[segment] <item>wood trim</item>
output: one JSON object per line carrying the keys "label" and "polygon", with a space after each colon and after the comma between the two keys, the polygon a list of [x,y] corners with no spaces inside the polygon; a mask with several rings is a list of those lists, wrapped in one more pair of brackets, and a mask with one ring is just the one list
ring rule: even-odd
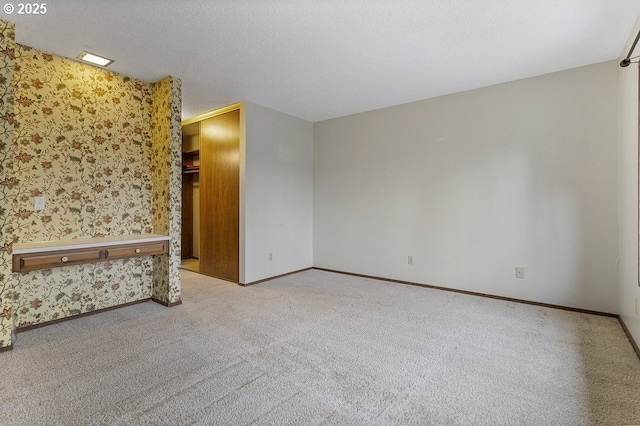
{"label": "wood trim", "polygon": [[181,299],[175,302],[170,303],[152,297],[150,300],[156,303],[160,304],[164,306],[169,307],[177,306],[182,304],[182,300]]}
{"label": "wood trim", "polygon": [[219,115],[232,111],[236,110],[240,110],[242,106],[242,103],[237,103],[224,107],[190,118],[181,122],[182,126],[184,126],[210,118]]}
{"label": "wood trim", "polygon": [[437,286],[407,281],[374,276],[348,272],[335,270],[324,268],[314,267],[313,269],[341,274],[390,282],[427,288],[452,292],[500,300],[537,306],[582,313],[615,318],[619,315],[602,312],[545,303],[513,298],[477,292]]}
{"label": "wood trim", "polygon": [[30,330],[66,321],[76,319],[87,316],[105,312],[134,305],[151,301],[151,298],[146,298],[126,303],[109,307],[99,309],[92,311],[70,316],[41,323],[29,325],[24,326],[16,328],[16,332],[21,332]]}
{"label": "wood trim", "polygon": [[0,348],[0,353],[9,351],[13,350],[13,343],[7,346],[1,347]]}
{"label": "wood trim", "polygon": [[302,269],[282,274],[259,280],[248,283],[237,283],[241,286],[251,286],[255,285],[276,279],[295,274],[315,269],[312,267]]}
{"label": "wood trim", "polygon": [[640,349],[630,332],[626,326],[621,316],[618,316],[618,320],[622,328],[630,342],[635,352],[639,359],[640,359]]}

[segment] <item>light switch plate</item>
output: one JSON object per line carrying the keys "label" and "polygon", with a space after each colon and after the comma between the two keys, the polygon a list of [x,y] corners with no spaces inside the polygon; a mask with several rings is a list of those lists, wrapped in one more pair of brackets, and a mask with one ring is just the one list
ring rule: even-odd
{"label": "light switch plate", "polygon": [[41,196],[38,196],[34,197],[34,210],[38,211],[46,209],[45,208],[45,197]]}

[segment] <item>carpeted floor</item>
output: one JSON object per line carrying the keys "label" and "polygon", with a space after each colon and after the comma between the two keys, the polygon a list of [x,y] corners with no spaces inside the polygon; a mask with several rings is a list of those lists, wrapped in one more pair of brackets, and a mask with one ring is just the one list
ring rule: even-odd
{"label": "carpeted floor", "polygon": [[595,316],[311,270],[246,288],[183,270],[183,305],[169,308],[149,302],[20,333],[14,351],[1,354],[0,423],[17,425],[136,424],[279,425],[291,424],[436,425],[529,425],[640,424],[640,363],[616,319]]}

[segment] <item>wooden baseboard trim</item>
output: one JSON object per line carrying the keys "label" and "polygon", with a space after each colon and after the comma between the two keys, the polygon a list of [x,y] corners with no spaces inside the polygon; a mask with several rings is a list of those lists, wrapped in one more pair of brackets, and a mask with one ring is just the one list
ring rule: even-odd
{"label": "wooden baseboard trim", "polygon": [[177,306],[182,304],[182,300],[181,299],[175,302],[171,302],[171,303],[160,300],[152,297],[153,298],[149,299],[156,303],[160,304],[164,306],[169,307]]}
{"label": "wooden baseboard trim", "polygon": [[2,347],[0,347],[0,353],[5,352],[7,352],[13,350],[13,344],[10,344],[10,345]]}
{"label": "wooden baseboard trim", "polygon": [[372,279],[389,282],[440,290],[487,298],[531,305],[575,312],[615,318],[619,316],[614,314],[564,306],[513,298],[483,293],[438,286],[394,279],[341,271],[318,267],[314,267],[313,269],[340,274]]}
{"label": "wooden baseboard trim", "polygon": [[92,311],[70,316],[41,323],[22,326],[16,328],[16,332],[21,332],[30,330],[54,324],[87,316],[105,312],[133,305],[147,302],[151,300],[151,298],[147,298],[109,307],[99,309]]}
{"label": "wooden baseboard trim", "polygon": [[630,342],[635,352],[639,359],[640,359],[640,348],[637,344],[627,327],[623,320],[621,316],[618,316],[618,320],[622,328]]}
{"label": "wooden baseboard trim", "polygon": [[305,268],[298,270],[294,271],[267,278],[256,281],[250,282],[251,283],[240,284],[238,285],[245,286],[251,286],[255,285],[276,279],[295,274],[307,271],[314,269],[313,267],[307,267],[309,268]]}

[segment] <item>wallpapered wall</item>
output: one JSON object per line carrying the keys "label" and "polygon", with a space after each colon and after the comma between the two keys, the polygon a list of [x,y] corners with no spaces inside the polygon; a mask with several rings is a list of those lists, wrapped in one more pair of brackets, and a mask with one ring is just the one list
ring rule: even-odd
{"label": "wallpapered wall", "polygon": [[[14,174],[20,178],[16,188],[13,218],[16,241],[27,242],[152,232],[152,175],[150,166],[152,155],[151,121],[153,85],[17,44],[15,54],[15,128],[13,137],[15,142]],[[19,327],[151,297],[152,258],[137,258],[43,270],[14,276],[15,297],[17,302],[16,323]],[[46,196],[46,210],[33,211],[33,196]]]}
{"label": "wallpapered wall", "polygon": [[[152,85],[147,83],[56,56],[17,44],[15,58],[15,121],[14,139],[17,143],[13,170],[20,178],[15,209],[15,232],[22,242],[151,232],[152,178],[150,166],[152,155],[151,123],[152,103]],[[33,197],[38,195],[46,196],[46,210],[33,211]]]}
{"label": "wallpapered wall", "polygon": [[182,153],[181,120],[181,81],[172,77],[167,77],[155,84],[153,88],[153,112],[152,116],[153,152],[153,228],[156,233],[170,235],[169,256],[154,256],[153,299],[167,305],[181,303],[180,292],[181,224],[182,181],[181,176]]}
{"label": "wallpapered wall", "polygon": [[[2,247],[0,254],[0,347],[10,346],[12,326],[22,327],[152,297],[166,305],[180,302],[180,181],[181,105],[180,80],[169,77],[154,85],[14,43],[14,24],[0,20],[0,201],[0,227]],[[150,233],[171,234],[170,255],[158,257],[163,268],[154,267],[154,258],[144,257],[49,269],[11,275],[11,243]],[[46,196],[46,209],[34,212],[33,196]]]}
{"label": "wallpapered wall", "polygon": [[13,241],[12,220],[12,211],[11,207],[14,196],[14,189],[17,179],[13,173],[14,146],[13,142],[13,77],[15,40],[13,23],[0,20],[0,348],[10,346],[13,320],[13,300],[11,262],[11,245]]}

